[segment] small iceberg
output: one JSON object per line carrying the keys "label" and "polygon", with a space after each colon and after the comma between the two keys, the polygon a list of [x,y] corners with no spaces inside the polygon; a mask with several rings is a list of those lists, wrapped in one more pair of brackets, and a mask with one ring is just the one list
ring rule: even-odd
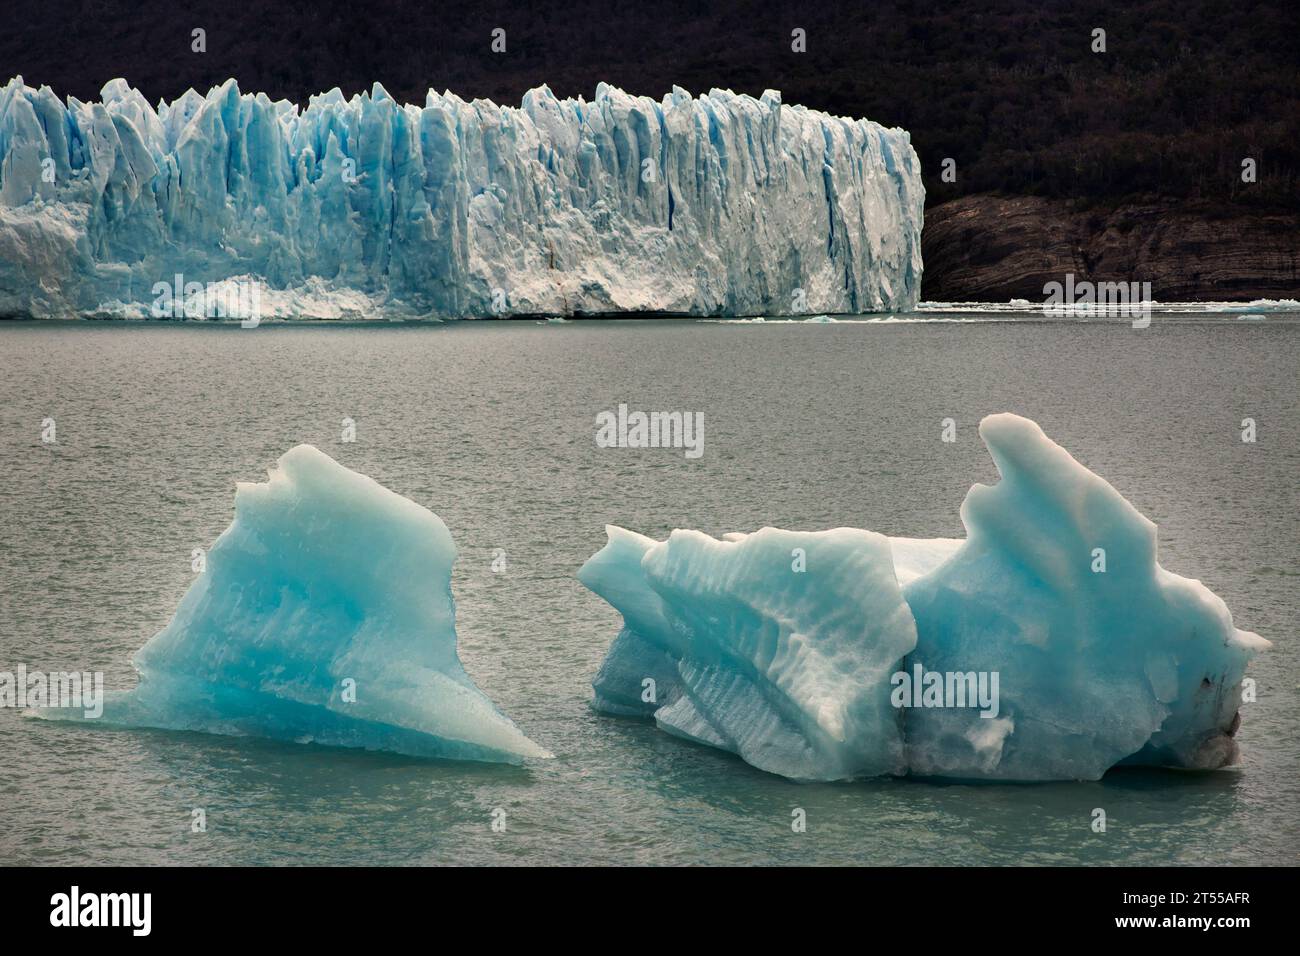
{"label": "small iceberg", "polygon": [[[208,552],[205,569],[183,597],[172,621],[133,656],[141,680],[134,690],[108,695],[100,721],[112,725],[198,731],[396,752],[410,756],[513,763],[552,756],[521,733],[470,680],[458,659],[450,572],[457,553],[448,529],[434,513],[339,464],[309,444],[287,451],[265,484],[239,483],[233,522]],[[37,717],[80,720],[81,710],[38,710]]]}
{"label": "small iceberg", "polygon": [[1156,527],[1105,481],[1088,470],[1027,419],[1005,413],[985,418],[979,429],[1002,478],[995,486],[974,485],[961,508],[967,539],[894,539],[857,528],[803,533],[770,528],[716,538],[680,529],[661,542],[611,526],[607,544],[578,572],[581,582],[623,614],[623,625],[593,682],[595,710],[651,718],[666,732],[736,753],[758,768],[797,780],[838,780],[884,775],[1007,781],[1094,780],[1119,763],[1213,770],[1236,761],[1242,678],[1249,659],[1269,642],[1235,627],[1227,605],[1199,582],[1170,573],[1158,564]]}

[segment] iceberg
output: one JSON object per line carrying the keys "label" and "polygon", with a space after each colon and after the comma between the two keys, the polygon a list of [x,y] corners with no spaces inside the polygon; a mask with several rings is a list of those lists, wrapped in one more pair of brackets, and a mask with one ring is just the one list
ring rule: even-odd
{"label": "iceberg", "polygon": [[[802,779],[853,777],[904,772],[902,716],[876,688],[885,685],[899,660],[916,646],[916,628],[893,574],[888,541],[880,534],[846,528],[814,533],[768,529],[722,542],[696,531],[676,531],[663,543],[611,527],[607,547],[580,569],[579,580],[623,612],[625,621],[594,683],[598,708],[614,714],[653,716],[660,727],[673,734],[736,752],[755,767]],[[814,573],[791,573],[791,561],[805,560]]]}
{"label": "iceberg", "polygon": [[658,100],[599,84],[592,100],[556,98],[545,85],[527,92],[518,108],[429,91],[423,105],[399,104],[380,85],[348,99],[337,89],[310,98],[306,107],[240,91],[235,81],[154,106],[121,78],[104,85],[99,103],[59,98],[47,87],[29,88],[19,76],[0,89],[0,316],[231,317],[215,288],[238,282],[260,317],[372,318],[383,315],[447,318],[647,312],[693,315],[843,314],[911,309],[919,296],[924,189],[908,132],[784,104],[775,90],[756,98],[716,89],[695,98],[679,87]]}
{"label": "iceberg", "polygon": [[[234,520],[206,555],[206,566],[183,597],[171,622],[132,658],[141,680],[133,690],[108,694],[99,722],[115,725],[197,731],[396,752],[410,756],[513,763],[552,756],[521,733],[470,680],[458,658],[450,579],[456,552],[449,530],[434,513],[339,464],[310,445],[299,445],[283,455],[268,482],[238,484]],[[80,719],[80,709],[50,708],[35,715],[53,719]]]}
{"label": "iceberg", "polygon": [[1213,770],[1236,761],[1241,686],[1247,662],[1270,643],[1236,627],[1225,603],[1197,581],[1173,574],[1158,564],[1156,527],[1115,490],[1021,416],[1002,414],[985,417],[979,429],[1002,478],[995,486],[974,485],[961,507],[966,539],[909,539],[844,528],[819,533],[765,529],[716,538],[680,529],[661,542],[610,526],[607,544],[580,569],[579,580],[623,614],[623,625],[593,682],[595,709],[608,714],[653,718],[664,731],[736,753],[752,765],[795,780],[839,780],[884,775],[1007,781],[1094,780],[1119,763]]}

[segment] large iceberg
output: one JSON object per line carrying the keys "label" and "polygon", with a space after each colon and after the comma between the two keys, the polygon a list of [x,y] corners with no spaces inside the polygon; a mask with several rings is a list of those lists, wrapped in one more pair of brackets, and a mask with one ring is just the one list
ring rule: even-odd
{"label": "large iceberg", "polygon": [[[844,528],[816,533],[768,529],[722,542],[696,531],[677,531],[663,543],[611,527],[608,546],[579,571],[581,581],[622,611],[626,621],[594,683],[599,708],[617,714],[654,716],[661,729],[735,752],[757,767],[797,778],[840,778],[904,772],[901,715],[876,688],[886,685],[900,658],[916,646],[916,628],[894,577],[887,538],[871,532]],[[791,573],[792,554],[803,552],[814,573]]]}
{"label": "large iceberg", "polygon": [[[551,755],[523,735],[470,680],[458,659],[450,578],[456,552],[449,530],[434,513],[342,466],[312,446],[302,444],[283,455],[266,484],[239,483],[235,519],[206,555],[206,567],[181,601],[171,622],[136,653],[133,663],[141,679],[136,689],[108,695],[100,723],[198,731],[397,752],[414,756],[515,763]],[[52,708],[37,716],[78,720],[82,710]]]}
{"label": "large iceberg", "polygon": [[347,100],[337,89],[311,98],[307,107],[239,91],[235,81],[155,107],[121,78],[106,84],[99,103],[63,102],[48,88],[31,89],[18,76],[0,91],[0,315],[69,316],[205,315],[221,309],[232,281],[251,287],[265,316],[369,317],[382,313],[438,317],[650,311],[698,315],[851,313],[910,309],[919,298],[924,190],[908,132],[783,104],[775,90],[756,98],[716,89],[697,99],[678,87],[659,101],[600,84],[593,100],[556,98],[545,86],[527,92],[518,109],[429,91],[423,106],[397,104],[380,85]]}
{"label": "large iceberg", "polygon": [[1022,781],[1096,779],[1118,763],[1213,769],[1235,761],[1242,677],[1249,659],[1269,642],[1235,627],[1225,603],[1197,581],[1177,576],[1157,564],[1156,528],[1110,485],[1084,467],[1027,419],[1005,413],[986,418],[979,428],[1002,478],[995,486],[975,485],[962,505],[965,540],[889,538],[867,531],[788,532],[770,528],[717,540],[695,531],[674,531],[663,543],[611,526],[607,545],[578,572],[581,581],[622,613],[624,624],[593,683],[596,709],[610,714],[652,716],[665,731],[735,752],[757,767],[797,780],[836,780],[885,774]]}

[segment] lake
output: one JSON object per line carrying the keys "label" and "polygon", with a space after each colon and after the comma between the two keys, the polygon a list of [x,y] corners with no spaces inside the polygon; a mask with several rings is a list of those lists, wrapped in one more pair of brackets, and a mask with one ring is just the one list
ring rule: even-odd
{"label": "lake", "polygon": [[[950,322],[729,323],[701,321],[473,322],[439,325],[1,323],[0,668],[103,671],[109,689],[134,685],[129,656],[164,625],[193,577],[191,551],[208,547],[232,519],[235,481],[258,481],[291,446],[305,441],[442,516],[460,549],[453,579],[462,662],[479,687],[556,759],[524,768],[443,762],[201,734],[119,730],[30,720],[0,708],[0,864],[537,864],[1295,864],[1300,843],[1300,601],[1300,315],[1274,314],[1252,321],[1190,309],[1138,331],[1123,323],[964,315]],[[850,525],[902,536],[962,536],[958,507],[971,484],[998,477],[976,433],[980,417],[1003,410],[1028,416],[1159,525],[1162,564],[1218,592],[1241,626],[1275,642],[1251,667],[1259,699],[1242,707],[1241,766],[1215,773],[1115,770],[1098,783],[973,785],[894,780],[803,786],[755,770],[734,756],[672,738],[646,723],[594,714],[589,685],[620,618],[573,577],[613,523],[660,538],[679,526],[719,534],[771,526],[811,530]],[[597,415],[622,405],[703,415],[703,453],[596,446]],[[193,809],[204,809],[207,832],[191,832]],[[1254,419],[1258,441],[1242,442],[1243,419]],[[1096,807],[1107,812],[1106,833],[1090,828]],[[807,832],[791,830],[794,810],[806,811]],[[56,443],[41,441],[44,420],[54,419]],[[952,418],[956,441],[941,441],[942,420]],[[506,832],[492,829],[495,809],[505,809]]]}

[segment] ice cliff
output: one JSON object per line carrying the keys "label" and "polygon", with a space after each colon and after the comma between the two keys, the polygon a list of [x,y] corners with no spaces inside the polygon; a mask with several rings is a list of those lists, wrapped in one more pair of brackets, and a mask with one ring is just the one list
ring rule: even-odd
{"label": "ice cliff", "polygon": [[[918,160],[905,131],[783,104],[774,90],[757,99],[718,89],[696,98],[679,88],[657,101],[600,84],[593,100],[558,99],[544,86],[526,93],[519,109],[430,91],[423,106],[398,104],[377,83],[369,94],[346,99],[337,89],[311,98],[306,108],[239,91],[235,81],[155,107],[121,78],[105,85],[99,103],[63,102],[47,87],[32,90],[18,77],[0,90],[0,315],[144,317],[184,300],[191,317],[214,313],[210,286],[237,281],[257,288],[260,312],[271,317],[475,316],[653,311],[699,315],[851,313],[911,309],[920,289],[923,191]],[[158,291],[179,276],[191,290]]]}
{"label": "ice cliff", "polygon": [[[310,445],[287,451],[266,484],[238,484],[235,520],[206,554],[206,567],[182,599],[171,622],[139,650],[132,661],[141,678],[135,690],[108,695],[100,723],[198,731],[399,752],[415,756],[516,763],[551,755],[524,736],[470,680],[458,659],[450,575],[456,552],[448,529],[434,513],[345,468]],[[81,710],[45,710],[38,716],[78,720]]]}
{"label": "ice cliff", "polygon": [[[961,508],[966,540],[889,538],[867,531],[790,532],[770,528],[717,540],[696,531],[675,531],[663,543],[611,526],[607,545],[578,572],[581,581],[622,613],[624,624],[593,683],[598,711],[650,717],[670,733],[737,753],[754,766],[797,780],[835,780],[886,774],[1018,781],[1096,779],[1119,763],[1214,769],[1235,761],[1242,679],[1248,660],[1269,642],[1235,627],[1226,604],[1198,582],[1168,572],[1157,563],[1156,527],[1105,481],[1085,468],[1026,419],[1004,413],[986,418],[979,429],[1002,477],[995,486],[974,485]],[[972,700],[976,687],[993,692],[984,707]]]}

